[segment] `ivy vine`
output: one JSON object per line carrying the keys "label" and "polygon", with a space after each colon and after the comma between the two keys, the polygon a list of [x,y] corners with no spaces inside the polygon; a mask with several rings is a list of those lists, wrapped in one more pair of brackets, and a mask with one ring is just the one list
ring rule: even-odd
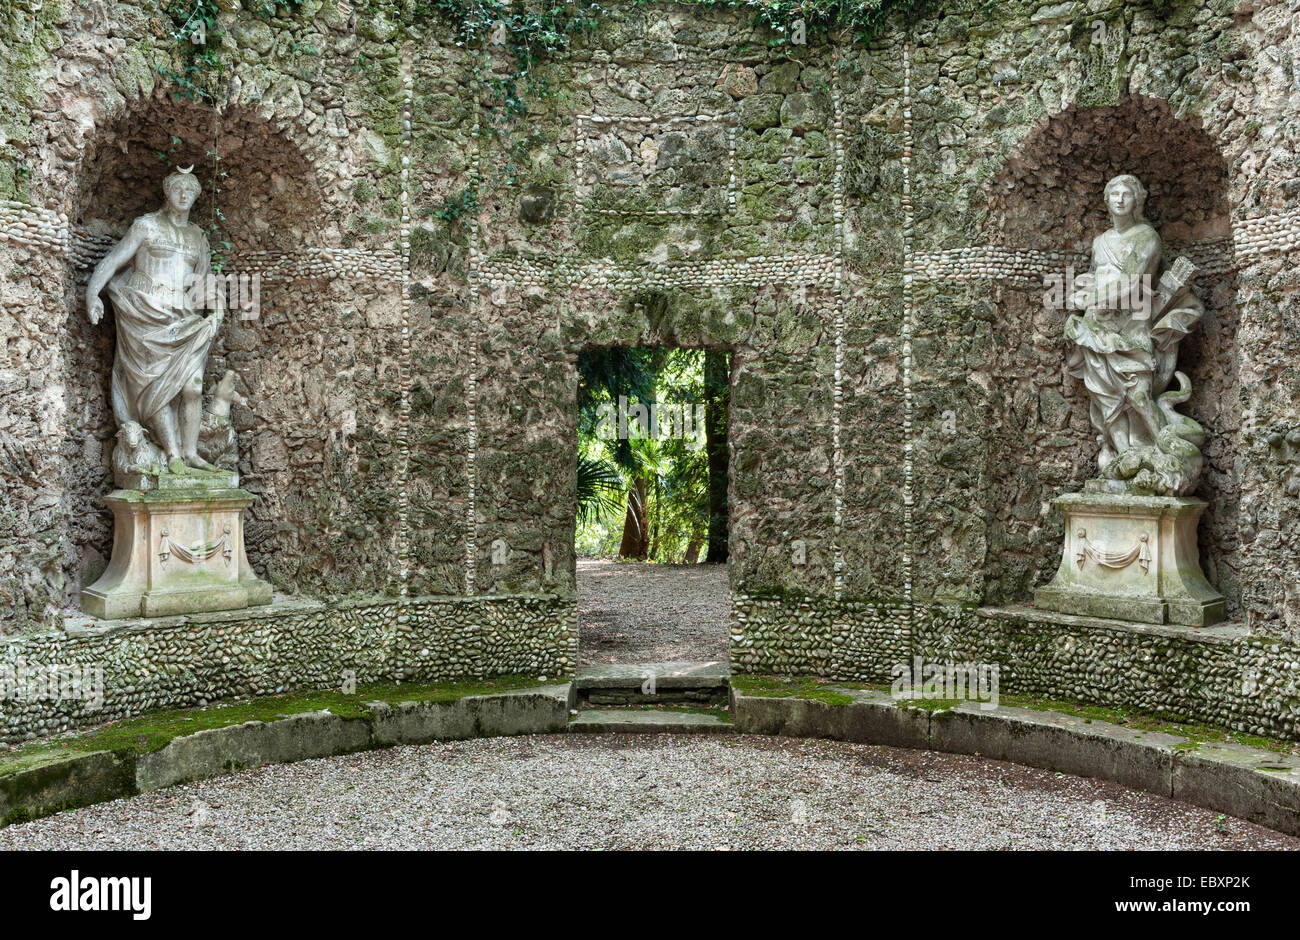
{"label": "ivy vine", "polygon": [[[489,90],[496,105],[488,110],[477,131],[503,143],[506,159],[493,167],[493,179],[484,182],[514,184],[528,155],[530,136],[516,136],[513,129],[528,115],[530,101],[547,99],[552,92],[543,65],[569,49],[575,35],[596,30],[610,11],[593,0],[545,0],[532,11],[511,0],[415,0],[413,10],[416,23],[438,16],[452,26],[455,46],[489,53],[494,45],[504,49],[512,59],[513,69],[505,75],[489,73],[484,59],[472,66],[473,85]],[[770,46],[802,44],[819,35],[869,42],[882,35],[891,16],[911,17],[942,0],[694,0],[707,9],[751,10],[756,24],[771,32]],[[479,195],[473,185],[447,198],[434,215],[452,222],[477,208]],[[630,0],[634,6],[646,5],[652,0]]]}
{"label": "ivy vine", "polygon": [[[421,27],[434,21],[451,26],[453,45],[480,53],[471,68],[471,87],[489,99],[476,132],[501,144],[506,159],[493,163],[487,185],[514,185],[528,159],[532,135],[515,133],[529,114],[531,103],[547,99],[553,94],[546,66],[571,48],[574,37],[597,29],[611,12],[595,0],[541,0],[527,4],[512,0],[407,0],[411,24]],[[893,15],[912,16],[942,0],[694,0],[707,9],[730,9],[752,11],[755,24],[767,28],[772,46],[802,44],[819,35],[868,42],[878,38]],[[166,10],[174,25],[179,68],[155,66],[160,76],[171,83],[177,97],[215,103],[222,70],[217,0],[174,0]],[[450,223],[478,209],[480,194],[473,184],[447,198],[434,215]],[[264,20],[296,11],[304,0],[245,0],[245,7]],[[505,73],[492,70],[492,52],[503,52],[510,63]],[[367,71],[372,64],[361,54],[352,71]],[[634,6],[646,5],[653,0],[630,0]]]}
{"label": "ivy vine", "polygon": [[[168,64],[156,63],[154,69],[160,77],[169,83],[174,97],[215,106],[219,100],[218,88],[222,74],[222,63],[219,54],[223,35],[218,24],[219,9],[216,0],[175,0],[165,9],[175,28],[172,35],[179,58],[179,71]],[[219,202],[228,173],[224,168],[220,151],[220,121],[215,121],[212,148],[204,153],[213,163],[213,178],[210,182],[212,214],[205,228],[212,252],[212,268],[215,273],[223,272],[232,244],[224,233],[226,218]],[[302,5],[303,0],[244,0],[253,14],[265,21],[282,14],[290,14]],[[169,167],[175,167],[172,155],[181,143],[180,137],[172,136],[169,149],[156,155]]]}
{"label": "ivy vine", "polygon": [[[493,103],[483,113],[476,133],[502,144],[506,159],[493,165],[488,185],[514,184],[527,160],[532,136],[513,133],[529,112],[530,102],[548,99],[553,91],[544,65],[570,48],[574,36],[597,29],[609,11],[594,0],[546,0],[531,10],[508,0],[415,0],[411,14],[416,26],[437,18],[452,25],[454,45],[483,53],[471,66],[471,87],[486,93]],[[450,223],[479,208],[479,192],[473,184],[447,198],[434,215]],[[495,49],[506,53],[510,69],[503,74],[490,70],[491,53]]]}
{"label": "ivy vine", "polygon": [[[775,35],[769,45],[791,45],[799,38],[806,40],[815,36],[849,38],[864,43],[874,41],[883,33],[891,17],[912,18],[926,8],[937,5],[942,0],[696,0],[709,9],[747,9],[753,11],[756,24],[765,27]],[[800,37],[797,24],[802,24],[804,36]]]}

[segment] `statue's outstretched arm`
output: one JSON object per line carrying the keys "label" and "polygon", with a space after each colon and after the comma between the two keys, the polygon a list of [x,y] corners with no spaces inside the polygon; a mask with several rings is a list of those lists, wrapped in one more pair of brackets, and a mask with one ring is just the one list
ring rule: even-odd
{"label": "statue's outstretched arm", "polygon": [[103,303],[99,296],[111,278],[134,257],[143,242],[144,234],[140,225],[134,223],[125,237],[118,242],[96,266],[87,285],[86,302],[89,318],[92,324],[98,324],[104,315]]}

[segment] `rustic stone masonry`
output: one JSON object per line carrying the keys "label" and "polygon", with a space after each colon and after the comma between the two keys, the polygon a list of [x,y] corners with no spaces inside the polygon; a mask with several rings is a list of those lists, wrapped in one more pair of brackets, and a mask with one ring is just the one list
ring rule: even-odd
{"label": "rustic stone masonry", "polygon": [[1131,624],[1062,615],[1023,607],[979,609],[952,605],[920,606],[813,598],[733,597],[731,656],[733,671],[763,674],[812,674],[844,681],[890,684],[896,664],[910,665],[917,656],[927,663],[997,665],[1001,693],[1133,709],[1173,720],[1199,722],[1249,733],[1293,739],[1300,737],[1300,647],[1251,633],[1240,624],[1198,629]]}
{"label": "rustic stone masonry", "polygon": [[[559,670],[570,653],[573,594],[574,389],[578,354],[589,346],[659,344],[723,348],[733,353],[730,492],[733,667],[874,679],[916,652],[1003,662],[1013,689],[1130,704],[1295,735],[1294,651],[1300,640],[1300,510],[1295,467],[1300,208],[1292,117],[1298,19],[1284,2],[1072,2],[945,0],[865,46],[813,36],[806,46],[773,45],[746,12],[684,4],[613,4],[603,23],[546,68],[550,93],[531,100],[527,125],[482,135],[499,103],[472,76],[509,73],[502,47],[457,47],[450,23],[412,19],[398,0],[306,0],[298,10],[266,21],[223,1],[223,76],[215,106],[176,98],[153,66],[171,59],[173,24],[155,1],[10,0],[0,17],[0,515],[0,658],[106,657],[129,687],[109,692],[122,714],[151,705],[333,682],[345,659],[390,662],[385,631],[402,599],[427,614],[431,669]],[[192,165],[206,184],[224,167],[222,195],[208,185],[193,218],[223,217],[225,271],[263,276],[260,312],[222,326],[208,380],[234,369],[249,405],[234,407],[242,485],[256,495],[245,538],[257,574],[319,612],[254,616],[225,629],[261,636],[264,682],[193,623],[74,637],[67,614],[109,558],[111,331],[90,328],[80,301],[91,265],[151,201],[170,165]],[[1084,265],[1090,241],[1106,224],[1100,187],[1123,171],[1138,172],[1150,191],[1146,212],[1171,249],[1193,259],[1206,319],[1181,354],[1195,391],[1185,410],[1206,428],[1200,557],[1232,620],[1227,641],[976,610],[1025,603],[1058,564],[1063,524],[1050,502],[1096,473],[1085,393],[1064,369],[1063,313],[1044,307],[1043,278]],[[479,630],[488,609],[502,652],[454,664],[439,623]],[[49,731],[88,717],[24,711],[11,734]],[[931,641],[936,624],[951,624],[953,641]],[[1071,636],[1079,653],[1046,655]]]}
{"label": "rustic stone masonry", "polygon": [[340,689],[379,682],[428,681],[491,675],[567,676],[573,673],[578,649],[574,606],[548,597],[504,597],[369,599],[329,604],[313,601],[279,601],[273,607],[220,614],[191,615],[151,620],[100,621],[85,617],[69,617],[65,632],[16,636],[0,644],[0,676],[15,682],[23,675],[52,675],[51,668],[102,668],[103,701],[87,701],[84,697],[6,699],[0,709],[0,743],[13,743],[86,725],[121,719],[151,709],[200,705],[232,696],[259,696],[306,689]]}

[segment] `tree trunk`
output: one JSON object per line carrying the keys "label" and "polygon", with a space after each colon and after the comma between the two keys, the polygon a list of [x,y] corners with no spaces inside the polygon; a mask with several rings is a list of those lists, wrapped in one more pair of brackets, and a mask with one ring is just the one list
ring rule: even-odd
{"label": "tree trunk", "polygon": [[700,551],[703,545],[703,538],[693,533],[685,550],[684,563],[689,564],[695,564],[698,562]]}
{"label": "tree trunk", "polygon": [[651,534],[647,553],[647,557],[652,560],[656,559],[659,548],[660,520],[662,507],[658,481],[653,480],[653,508],[649,515],[651,522]]}
{"label": "tree trunk", "polygon": [[646,560],[649,540],[645,485],[644,480],[637,479],[629,492],[627,509],[619,552],[620,557],[639,560]]}
{"label": "tree trunk", "polygon": [[709,524],[706,563],[726,562],[728,555],[728,513],[727,500],[729,456],[727,442],[730,366],[730,356],[726,352],[706,349],[704,373],[706,447],[709,475]]}

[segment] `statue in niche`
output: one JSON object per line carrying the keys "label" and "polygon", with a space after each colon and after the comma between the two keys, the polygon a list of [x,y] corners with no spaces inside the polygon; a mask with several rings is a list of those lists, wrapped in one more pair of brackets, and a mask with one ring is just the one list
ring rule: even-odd
{"label": "statue in niche", "polygon": [[235,388],[236,373],[227,370],[217,385],[209,410],[203,416],[198,448],[200,456],[220,466],[233,467],[237,461],[237,436],[230,422],[230,411],[232,404],[248,405],[246,401]]}
{"label": "statue in niche", "polygon": [[[1124,174],[1109,180],[1104,192],[1113,227],[1094,238],[1090,271],[1075,279],[1074,306],[1084,312],[1069,316],[1064,333],[1074,345],[1067,365],[1072,375],[1083,380],[1090,399],[1090,418],[1102,444],[1098,462],[1104,488],[1115,492],[1180,497],[1194,491],[1201,470],[1204,430],[1196,421],[1174,410],[1191,396],[1191,385],[1186,373],[1175,371],[1179,344],[1200,320],[1205,310],[1188,285],[1195,266],[1181,256],[1162,274],[1161,238],[1142,215],[1147,192],[1135,176]],[[1176,377],[1177,389],[1168,388]]]}
{"label": "statue in niche", "polygon": [[89,320],[98,325],[105,311],[100,294],[106,290],[115,311],[117,339],[111,382],[112,409],[119,431],[113,462],[118,487],[133,487],[152,474],[165,473],[180,476],[219,470],[210,459],[218,455],[233,464],[232,449],[224,438],[215,449],[200,440],[205,424],[226,425],[233,392],[233,375],[222,381],[226,396],[216,404],[225,408],[216,421],[202,414],[203,376],[210,349],[225,312],[218,296],[206,315],[196,301],[208,307],[211,254],[204,231],[188,219],[202,186],[189,169],[170,173],[162,183],[166,202],[161,209],[135,219],[128,232],[96,266],[89,281],[86,296]]}

